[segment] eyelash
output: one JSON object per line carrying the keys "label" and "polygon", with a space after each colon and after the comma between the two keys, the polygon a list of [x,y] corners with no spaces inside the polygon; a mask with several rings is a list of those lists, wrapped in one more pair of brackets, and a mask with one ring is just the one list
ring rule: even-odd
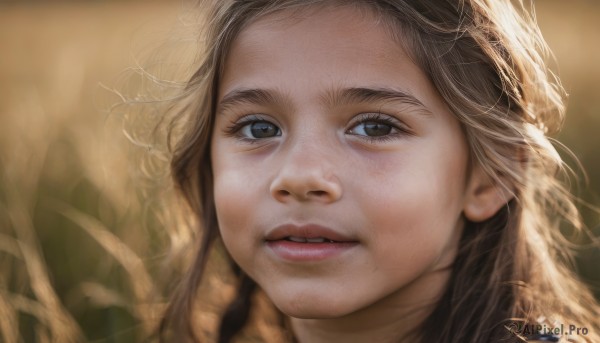
{"label": "eyelash", "polygon": [[401,122],[397,119],[391,117],[380,112],[374,112],[372,113],[366,113],[359,115],[355,121],[352,124],[350,129],[346,130],[346,133],[355,128],[359,125],[369,122],[374,122],[382,124],[388,125],[395,131],[383,136],[374,136],[354,135],[362,138],[360,139],[364,139],[371,143],[384,142],[390,141],[398,138],[403,135],[410,135],[411,133],[409,129]]}
{"label": "eyelash", "polygon": [[250,143],[252,144],[257,143],[262,139],[256,139],[245,137],[240,134],[241,130],[246,126],[255,122],[273,122],[256,114],[251,115],[247,115],[243,116],[236,121],[227,127],[226,127],[224,131],[227,136],[234,137],[245,143]]}
{"label": "eyelash", "polygon": [[[398,120],[390,117],[379,112],[374,112],[372,113],[365,113],[358,116],[356,120],[352,123],[351,127],[345,131],[345,133],[360,137],[370,143],[385,142],[398,138],[403,135],[412,135],[411,131],[402,123]],[[246,143],[257,143],[264,139],[258,138],[249,138],[241,135],[240,132],[246,126],[255,122],[267,122],[272,123],[272,121],[256,114],[243,116],[232,124],[225,128],[224,132],[229,136],[234,137]],[[382,124],[389,125],[395,132],[382,136],[369,136],[353,134],[350,131],[360,125],[368,122],[374,122]]]}

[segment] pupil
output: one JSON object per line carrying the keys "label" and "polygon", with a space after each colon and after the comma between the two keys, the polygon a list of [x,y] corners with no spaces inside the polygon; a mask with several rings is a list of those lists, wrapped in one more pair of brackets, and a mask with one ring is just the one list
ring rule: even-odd
{"label": "pupil", "polygon": [[251,132],[254,138],[266,138],[276,136],[278,132],[278,130],[276,126],[270,123],[266,122],[256,122],[251,125]]}
{"label": "pupil", "polygon": [[376,122],[368,122],[364,124],[364,128],[365,132],[368,136],[382,136],[390,134],[390,133],[392,129],[390,125],[378,123]]}

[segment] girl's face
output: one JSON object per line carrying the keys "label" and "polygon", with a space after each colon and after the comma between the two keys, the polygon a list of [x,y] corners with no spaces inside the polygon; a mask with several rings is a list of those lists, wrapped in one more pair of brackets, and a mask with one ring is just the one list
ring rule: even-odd
{"label": "girl's face", "polygon": [[370,308],[394,308],[430,304],[444,289],[449,273],[446,269],[454,259],[463,225],[462,214],[465,204],[467,184],[468,149],[461,128],[428,78],[411,60],[403,49],[373,17],[356,9],[344,7],[307,12],[299,17],[281,13],[260,19],[246,27],[235,40],[227,59],[218,91],[218,103],[211,150],[216,208],[221,235],[233,259],[253,278],[284,313],[298,318],[334,318]]}

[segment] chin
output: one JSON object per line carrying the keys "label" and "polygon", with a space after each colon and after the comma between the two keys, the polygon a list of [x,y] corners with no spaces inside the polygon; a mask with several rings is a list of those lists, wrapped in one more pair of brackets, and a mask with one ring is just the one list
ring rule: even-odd
{"label": "chin", "polygon": [[288,316],[303,319],[329,319],[342,317],[353,312],[354,310],[347,301],[332,299],[324,299],[321,297],[309,297],[303,296],[289,297],[289,295],[283,299],[275,297],[271,297],[274,304],[279,310]]}
{"label": "chin", "polygon": [[277,306],[281,312],[288,316],[301,319],[329,319],[338,318],[348,314],[343,311],[332,311],[332,309],[319,306],[310,307],[304,306],[300,308],[296,307]]}

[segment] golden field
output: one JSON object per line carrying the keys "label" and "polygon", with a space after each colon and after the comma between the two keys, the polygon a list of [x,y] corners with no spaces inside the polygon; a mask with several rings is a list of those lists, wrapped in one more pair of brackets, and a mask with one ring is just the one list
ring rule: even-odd
{"label": "golden field", "polygon": [[[161,175],[165,170],[165,154],[141,143],[133,145],[123,132],[128,130],[127,108],[110,110],[112,104],[119,102],[119,94],[110,90],[145,86],[137,66],[139,56],[148,56],[162,40],[168,40],[172,28],[181,25],[178,15],[182,8],[181,2],[116,2],[49,2],[0,3],[0,342],[136,342],[148,333],[159,316],[166,291],[180,272],[182,257],[168,254],[172,246],[184,251],[193,235],[185,230],[168,226],[173,221],[162,214],[171,194]],[[600,47],[600,1],[580,1],[542,0],[536,5],[539,23],[558,61],[557,71],[570,95],[566,128],[557,138],[571,148],[589,174],[589,181],[576,189],[579,195],[595,206],[600,204]],[[600,253],[597,248],[583,250],[579,262],[580,274],[600,288]],[[600,235],[598,215],[584,209],[588,225]],[[157,63],[153,73],[168,73]],[[181,47],[171,40],[167,47]],[[205,320],[214,324],[214,317],[208,316]]]}

